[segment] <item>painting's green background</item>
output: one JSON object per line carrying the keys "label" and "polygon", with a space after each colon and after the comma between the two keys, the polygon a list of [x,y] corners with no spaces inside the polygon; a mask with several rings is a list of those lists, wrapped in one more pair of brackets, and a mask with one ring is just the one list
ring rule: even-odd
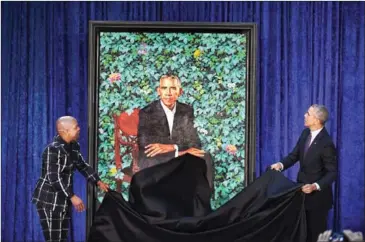
{"label": "painting's green background", "polygon": [[[183,93],[179,101],[192,105],[194,109],[196,126],[203,145],[203,149],[211,153],[215,164],[215,193],[211,201],[213,209],[219,207],[243,189],[244,184],[245,148],[245,132],[246,66],[246,36],[242,34],[184,33],[105,33],[100,35],[99,119],[98,128],[98,172],[101,178],[110,184],[112,189],[116,189],[115,177],[121,178],[124,174],[115,168],[114,153],[114,123],[111,115],[126,111],[130,112],[135,108],[142,108],[157,98],[156,88],[160,76],[169,72],[178,75],[182,81]],[[129,184],[123,183],[123,197],[128,198],[127,189]],[[132,158],[128,156],[123,161],[123,166],[129,166]],[[103,194],[99,193],[97,198],[102,200]]]}

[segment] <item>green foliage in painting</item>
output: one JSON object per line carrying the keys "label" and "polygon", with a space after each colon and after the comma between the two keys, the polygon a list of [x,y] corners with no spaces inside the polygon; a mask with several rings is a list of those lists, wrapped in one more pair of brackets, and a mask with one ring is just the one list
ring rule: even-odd
{"label": "green foliage in painting", "polygon": [[[193,105],[195,114],[195,125],[197,129],[205,151],[210,152],[214,160],[215,166],[215,192],[212,198],[212,207],[217,208],[237,194],[244,187],[245,139],[246,64],[246,35],[233,34],[189,33],[101,33],[100,42],[99,113],[98,170],[101,178],[110,184],[112,189],[116,189],[115,179],[122,178],[124,174],[116,168],[114,158],[114,124],[113,115],[118,115],[122,112],[131,113],[134,108],[142,108],[158,98],[156,90],[160,76],[167,73],[172,73],[179,76],[182,82],[183,94],[178,101]],[[123,160],[123,167],[130,166],[131,156],[125,156]],[[128,183],[123,183],[123,196],[127,198]],[[125,150],[121,145],[121,153]],[[103,194],[99,194],[100,200]]]}

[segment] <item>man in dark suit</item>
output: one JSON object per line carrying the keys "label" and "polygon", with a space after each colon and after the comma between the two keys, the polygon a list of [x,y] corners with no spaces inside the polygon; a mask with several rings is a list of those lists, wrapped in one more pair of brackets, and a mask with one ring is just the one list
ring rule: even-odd
{"label": "man in dark suit", "polygon": [[138,135],[139,153],[139,168],[144,168],[156,165],[170,160],[175,157],[183,155],[187,153],[203,158],[207,163],[207,178],[211,187],[213,183],[213,166],[212,161],[208,153],[201,149],[201,143],[194,125],[194,112],[192,107],[186,104],[176,101],[182,93],[181,81],[177,76],[171,75],[163,75],[160,79],[160,84],[157,90],[160,100],[155,101],[139,111],[139,117]]}
{"label": "man in dark suit", "polygon": [[67,241],[69,224],[70,224],[71,212],[72,204],[78,212],[82,212],[85,208],[83,201],[78,196],[73,193],[73,177],[74,169],[77,168],[88,181],[98,185],[98,187],[106,192],[109,188],[107,184],[103,183],[89,164],[85,162],[80,152],[80,147],[77,141],[80,131],[78,124],[75,118],[69,116],[65,116],[58,119],[56,125],[58,134],[54,139],[45,149],[42,155],[42,170],[41,175],[36,185],[32,198],[32,202],[36,204],[44,236],[46,241]]}
{"label": "man in dark suit", "polygon": [[316,242],[319,234],[327,229],[327,221],[328,213],[332,206],[333,202],[332,190],[331,186],[337,175],[337,169],[336,148],[324,125],[328,118],[328,111],[323,105],[313,104],[305,114],[305,125],[307,128],[303,130],[301,135],[298,140],[296,145],[291,153],[279,162],[272,165],[270,168],[281,171],[287,169],[294,165],[299,159],[300,163],[300,169],[296,180],[300,183],[304,183],[302,190],[305,194],[305,202],[307,226],[307,242]]}

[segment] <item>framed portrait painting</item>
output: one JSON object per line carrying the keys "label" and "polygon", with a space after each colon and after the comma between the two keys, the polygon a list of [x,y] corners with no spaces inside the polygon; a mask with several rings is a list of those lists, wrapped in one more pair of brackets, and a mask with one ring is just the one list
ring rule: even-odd
{"label": "framed portrait painting", "polygon": [[[213,209],[220,207],[239,192],[254,179],[255,149],[255,79],[256,25],[249,23],[201,23],[179,22],[121,22],[89,21],[89,30],[89,162],[97,171],[101,179],[109,184],[112,189],[122,193],[123,197],[128,201],[128,190],[132,175],[139,171],[138,128],[140,110],[160,98],[156,89],[160,86],[160,78],[165,75],[177,77],[181,82],[182,93],[177,100],[192,107],[194,114],[193,127],[197,133],[203,150],[211,155],[214,166],[214,194],[212,194],[211,204]],[[89,210],[87,215],[89,228],[92,222],[93,214],[105,195],[89,185],[88,190],[88,204]]]}

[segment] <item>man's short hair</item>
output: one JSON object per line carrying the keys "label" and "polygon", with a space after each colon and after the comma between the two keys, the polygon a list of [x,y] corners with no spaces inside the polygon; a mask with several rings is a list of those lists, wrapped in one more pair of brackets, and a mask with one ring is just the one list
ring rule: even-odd
{"label": "man's short hair", "polygon": [[161,76],[159,80],[160,83],[163,79],[164,79],[168,78],[174,80],[176,80],[179,87],[181,88],[181,83],[180,79],[177,75],[171,74],[165,74]]}
{"label": "man's short hair", "polygon": [[313,107],[314,111],[315,117],[320,120],[323,125],[328,119],[329,115],[327,108],[323,105],[318,104],[314,104],[310,107]]}

